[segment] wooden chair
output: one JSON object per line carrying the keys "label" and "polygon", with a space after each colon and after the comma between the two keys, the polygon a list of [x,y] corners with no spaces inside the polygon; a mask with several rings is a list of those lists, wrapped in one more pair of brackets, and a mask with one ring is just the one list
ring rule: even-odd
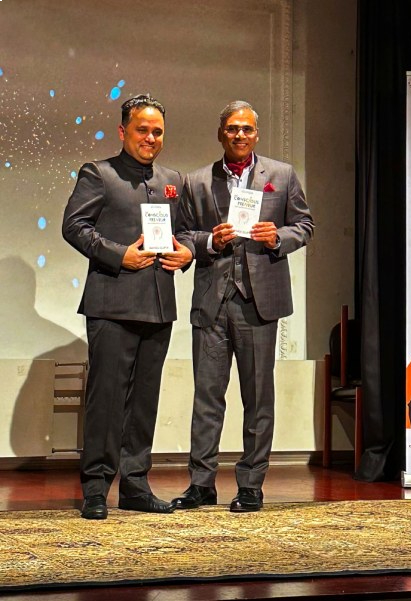
{"label": "wooden chair", "polygon": [[85,391],[87,378],[88,361],[81,362],[55,362],[55,369],[54,406],[54,413],[77,413],[77,449],[61,449],[53,448],[53,452],[60,452],[81,451],[83,442],[83,429],[84,411]]}
{"label": "wooden chair", "polygon": [[331,464],[332,428],[332,403],[337,402],[354,404],[355,412],[354,455],[355,469],[359,467],[362,451],[362,399],[361,376],[361,357],[360,326],[357,320],[348,319],[348,305],[343,305],[341,309],[341,321],[333,327],[330,336],[330,352],[324,356],[325,369],[324,388],[324,429],[323,452],[323,467],[329,468]]}

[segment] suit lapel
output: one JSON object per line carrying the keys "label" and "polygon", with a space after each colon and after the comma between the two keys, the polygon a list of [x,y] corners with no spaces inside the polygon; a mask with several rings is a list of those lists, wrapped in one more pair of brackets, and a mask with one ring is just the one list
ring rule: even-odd
{"label": "suit lapel", "polygon": [[212,168],[212,194],[217,216],[218,216],[218,223],[222,223],[227,221],[229,205],[230,203],[230,195],[227,184],[227,176],[223,168],[223,159],[215,163]]}
{"label": "suit lapel", "polygon": [[248,181],[248,188],[250,189],[263,191],[266,182],[265,169],[256,155],[256,161],[255,165],[250,174]]}

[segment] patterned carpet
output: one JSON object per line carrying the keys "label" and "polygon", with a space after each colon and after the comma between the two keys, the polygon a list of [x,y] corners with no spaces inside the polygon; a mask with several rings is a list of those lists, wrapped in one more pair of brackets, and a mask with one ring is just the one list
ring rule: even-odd
{"label": "patterned carpet", "polygon": [[83,520],[75,510],[60,511],[56,510],[0,512],[0,591],[49,586],[63,587],[90,584],[167,582],[195,579],[199,580],[254,577],[284,577],[411,571],[411,513],[408,501],[373,501],[290,503],[266,505],[263,511],[255,514],[230,514],[225,506],[209,507],[166,515],[155,515],[110,509],[109,520],[99,522]]}

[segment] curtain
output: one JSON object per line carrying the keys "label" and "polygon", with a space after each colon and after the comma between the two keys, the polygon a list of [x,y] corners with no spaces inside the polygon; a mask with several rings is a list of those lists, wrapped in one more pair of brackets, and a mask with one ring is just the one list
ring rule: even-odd
{"label": "curtain", "polygon": [[410,49],[411,0],[358,0],[357,59],[356,168],[356,241],[355,312],[361,323],[361,354],[363,393],[364,453],[354,478],[369,481],[397,478],[404,467],[405,435],[405,214],[406,206],[406,70],[411,70]]}

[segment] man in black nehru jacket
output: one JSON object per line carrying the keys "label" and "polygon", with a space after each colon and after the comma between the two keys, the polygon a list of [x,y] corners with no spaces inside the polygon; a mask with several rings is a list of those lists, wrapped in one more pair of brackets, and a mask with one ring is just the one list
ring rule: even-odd
{"label": "man in black nehru jacket", "polygon": [[120,470],[119,509],[171,514],[173,506],[153,495],[146,477],[151,466],[151,450],[157,413],[161,374],[170,339],[172,323],[177,317],[173,273],[191,260],[192,253],[173,238],[174,252],[158,257],[155,253],[144,251],[141,218],[141,203],[170,204],[172,227],[182,189],[182,181],[179,173],[153,163],[163,147],[165,107],[149,95],[138,95],[122,104],[122,122],[118,129],[123,148],[118,156],[85,164],[80,170],[77,183],[65,211],[63,225],[63,235],[67,242],[89,259],[89,269],[79,312],[87,315],[87,333],[89,345],[89,372],[86,394],[84,444],[81,462],[81,479],[84,497],[82,517],[88,519],[105,519],[107,515],[106,497],[116,473]]}

